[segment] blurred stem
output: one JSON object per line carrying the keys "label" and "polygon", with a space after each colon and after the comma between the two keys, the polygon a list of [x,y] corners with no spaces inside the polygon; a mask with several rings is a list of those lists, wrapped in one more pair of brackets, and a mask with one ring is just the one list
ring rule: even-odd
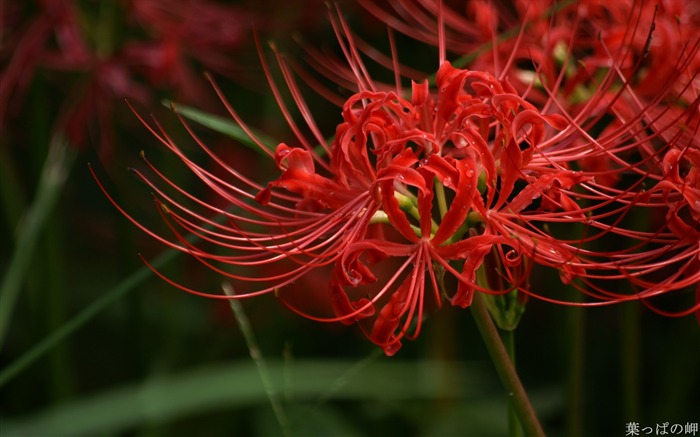
{"label": "blurred stem", "polygon": [[583,374],[585,355],[585,322],[583,308],[579,307],[572,307],[567,309],[567,314],[570,343],[569,344],[569,358],[568,367],[569,371],[568,380],[568,388],[569,394],[568,405],[567,422],[568,434],[573,437],[578,437],[583,435],[584,418],[583,403],[583,397],[584,378]]}
{"label": "blurred stem", "polygon": [[384,355],[382,349],[378,348],[374,348],[366,357],[357,362],[335,380],[333,384],[329,386],[327,391],[320,396],[317,401],[318,404],[322,404],[328,402],[337,393],[342,390],[343,387],[346,387],[351,380],[368,366]]}
{"label": "blurred stem", "polygon": [[[84,326],[98,314],[134,289],[142,282],[153,275],[149,267],[143,266],[123,281],[66,323],[54,331],[35,346],[0,372],[0,388],[22,371],[41,357],[62,341]],[[152,268],[158,268],[170,261],[180,252],[174,249],[164,252],[151,263]],[[189,238],[190,243],[195,239]]]}
{"label": "blurred stem", "polygon": [[[0,204],[2,205],[4,217],[6,222],[10,227],[19,222],[22,212],[26,206],[26,201],[20,188],[20,180],[15,162],[10,156],[9,145],[3,141],[0,145]],[[10,229],[8,234],[12,233],[15,229]]]}
{"label": "blurred stem", "polygon": [[[104,295],[66,323],[46,337],[35,346],[13,362],[0,372],[0,387],[1,387],[65,339],[69,337],[112,304],[135,289],[144,281],[152,276],[151,268],[157,269],[162,267],[174,259],[181,252],[173,248],[162,253],[151,262],[150,266],[143,266],[129,276],[116,286],[108,291]],[[194,243],[200,239],[196,236],[191,234],[185,238],[190,243]],[[217,222],[222,222],[226,219],[223,214],[213,218]],[[4,293],[0,299],[4,298]],[[5,303],[2,299],[1,304]]]}
{"label": "blurred stem", "polygon": [[[521,434],[521,428],[516,408],[515,408],[513,399],[509,397],[509,407],[508,428],[510,437],[519,437]],[[515,370],[516,362],[515,337],[515,330],[503,330],[502,333],[504,344],[513,367]]]}
{"label": "blurred stem", "polygon": [[[243,307],[237,299],[233,298],[229,300],[231,309],[245,339],[250,355],[254,362],[272,408],[284,436],[290,436],[291,434],[288,420],[277,393],[272,383],[267,365],[255,338],[253,331]],[[230,296],[234,296],[235,292],[232,286],[228,283],[224,283],[222,287],[226,295]]]}
{"label": "blurred stem", "polygon": [[517,414],[526,436],[541,436],[545,435],[534,410],[511,361],[508,352],[488,311],[480,293],[475,293],[471,309],[474,319],[494,365],[513,407]]}
{"label": "blurred stem", "polygon": [[95,43],[97,52],[100,57],[106,58],[114,51],[115,29],[116,27],[115,18],[119,16],[117,12],[117,1],[101,1],[99,8],[99,24],[96,28]]}
{"label": "blurred stem", "polygon": [[[67,299],[64,290],[65,278],[63,274],[66,270],[64,262],[65,243],[63,239],[65,227],[62,218],[63,214],[53,213],[50,220],[51,225],[45,227],[40,244],[42,249],[35,260],[33,267],[41,271],[42,275],[31,275],[28,282],[27,293],[31,298],[33,308],[32,314],[43,315],[41,322],[36,324],[41,328],[41,336],[48,332],[53,332],[60,327],[65,320]],[[50,394],[53,399],[66,399],[74,390],[74,377],[69,350],[65,344],[54,349],[49,355],[45,368],[49,376]]]}
{"label": "blurred stem", "polygon": [[39,237],[61,193],[75,157],[75,153],[70,146],[67,140],[61,135],[54,135],[42,171],[35,200],[27,212],[23,222],[19,226],[15,249],[6,274],[0,287],[0,350],[3,346],[17,298],[22,285]]}
{"label": "blurred stem", "polygon": [[640,321],[640,305],[636,302],[630,302],[622,305],[621,332],[622,347],[620,348],[621,354],[621,368],[624,399],[623,403],[624,407],[624,416],[632,419],[640,417],[639,398],[640,364],[640,344],[641,346],[640,330],[641,326]]}

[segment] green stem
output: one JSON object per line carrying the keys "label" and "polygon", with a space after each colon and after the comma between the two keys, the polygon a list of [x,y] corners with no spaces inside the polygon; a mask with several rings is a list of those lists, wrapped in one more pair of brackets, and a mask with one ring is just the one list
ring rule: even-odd
{"label": "green stem", "polygon": [[623,316],[621,322],[621,333],[622,347],[620,347],[622,368],[621,370],[624,399],[623,403],[624,407],[625,417],[635,418],[640,416],[641,413],[639,405],[640,393],[639,386],[640,377],[641,347],[641,306],[636,302],[630,302],[623,305],[621,309]]}
{"label": "green stem", "polygon": [[[512,398],[509,398],[509,412],[508,421],[509,437],[519,437],[521,434],[521,426],[518,417],[518,413],[515,408]],[[509,357],[515,370],[516,362],[515,339],[515,330],[502,330],[502,337],[504,341],[504,345],[507,351]]]}
{"label": "green stem", "polygon": [[[126,295],[147,279],[153,276],[151,268],[158,269],[173,260],[181,252],[175,249],[170,249],[163,252],[150,263],[150,267],[144,265],[102,296],[69,321],[57,329],[31,349],[0,371],[0,387],[1,387],[33,363],[51,350],[62,341],[69,337],[85,325],[113,303],[117,301]],[[191,244],[200,240],[196,235],[191,234],[185,238]],[[226,219],[222,214],[213,219],[217,222],[222,222]],[[4,301],[0,300],[0,304],[5,305]],[[0,297],[5,299],[4,295]]]}
{"label": "green stem", "polygon": [[533,408],[512,363],[507,350],[503,343],[496,327],[486,307],[480,294],[476,293],[471,306],[471,310],[480,333],[503,385],[511,401],[511,405],[516,412],[525,434],[529,436],[545,436],[544,432]]}
{"label": "green stem", "polygon": [[567,308],[568,327],[570,331],[570,336],[569,361],[568,365],[569,373],[568,377],[569,395],[568,403],[567,426],[569,435],[573,437],[583,436],[584,418],[583,404],[584,394],[584,375],[585,343],[585,321],[583,308],[579,307]]}
{"label": "green stem", "polygon": [[18,295],[24,281],[41,232],[59,197],[75,157],[75,153],[65,139],[61,135],[56,135],[52,138],[49,151],[42,172],[36,198],[20,227],[15,250],[6,274],[0,286],[0,348],[2,348],[10,323]]}
{"label": "green stem", "polygon": [[3,221],[8,224],[7,235],[14,234],[14,224],[19,222],[23,212],[26,208],[27,202],[21,189],[17,188],[21,186],[18,166],[16,165],[15,156],[11,156],[10,147],[4,139],[0,139],[0,206],[2,206]]}
{"label": "green stem", "polygon": [[[250,355],[254,362],[273,411],[282,431],[283,435],[287,436],[291,435],[289,422],[272,382],[267,364],[258,345],[251,326],[243,307],[237,299],[233,298],[228,301],[248,347]],[[225,293],[229,296],[235,296],[234,288],[229,283],[224,283],[222,287]]]}
{"label": "green stem", "polygon": [[444,186],[435,178],[434,184],[435,188],[435,195],[437,199],[438,207],[441,220],[445,215],[448,209],[446,201]]}
{"label": "green stem", "polygon": [[[51,350],[62,341],[69,337],[95,317],[131,291],[135,290],[140,283],[153,276],[152,272],[148,267],[143,266],[86,308],[76,316],[46,337],[30,350],[14,361],[0,372],[0,388],[26,368]],[[155,268],[160,268],[181,252],[172,249],[165,252],[150,263]]]}
{"label": "green stem", "polygon": [[103,2],[100,2],[98,25],[96,26],[95,43],[97,53],[102,58],[108,58],[114,50],[115,42],[116,19],[119,15],[117,8],[117,2],[107,1]]}
{"label": "green stem", "polygon": [[[40,244],[41,249],[35,258],[32,268],[44,273],[40,275],[30,275],[27,282],[27,294],[31,296],[32,305],[35,306],[33,314],[43,314],[41,326],[41,333],[52,332],[61,327],[66,319],[67,307],[67,301],[63,287],[67,282],[64,274],[67,270],[67,265],[63,264],[65,251],[64,237],[66,233],[62,214],[52,214],[50,220],[51,225],[45,227]],[[72,357],[68,346],[64,344],[56,348],[49,354],[45,368],[50,377],[50,387],[49,392],[52,399],[65,399],[75,392],[74,367],[71,362]]]}

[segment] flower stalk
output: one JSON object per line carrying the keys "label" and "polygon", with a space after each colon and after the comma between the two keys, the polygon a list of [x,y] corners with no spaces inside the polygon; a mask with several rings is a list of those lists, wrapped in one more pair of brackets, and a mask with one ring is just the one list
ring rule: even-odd
{"label": "flower stalk", "polygon": [[40,236],[58,201],[75,159],[75,151],[70,148],[68,140],[62,135],[56,134],[52,139],[48,155],[43,168],[36,198],[27,212],[25,220],[20,226],[17,241],[21,242],[14,251],[12,259],[6,275],[0,284],[0,349],[3,346],[14,311],[15,304],[26,276]]}
{"label": "flower stalk", "polygon": [[[291,435],[290,426],[289,421],[278,395],[277,391],[273,385],[268,367],[254,334],[251,325],[243,307],[236,299],[230,299],[229,304],[238,325],[245,339],[250,355],[256,366],[257,370],[266,392],[272,409],[284,436],[287,437]],[[226,295],[231,296],[235,296],[235,291],[229,282],[222,283],[222,288]]]}
{"label": "flower stalk", "polygon": [[544,436],[545,434],[533,407],[522,384],[507,350],[491,317],[481,295],[476,293],[470,308],[478,329],[485,344],[498,375],[509,398],[510,404],[516,413],[525,435],[530,436]]}

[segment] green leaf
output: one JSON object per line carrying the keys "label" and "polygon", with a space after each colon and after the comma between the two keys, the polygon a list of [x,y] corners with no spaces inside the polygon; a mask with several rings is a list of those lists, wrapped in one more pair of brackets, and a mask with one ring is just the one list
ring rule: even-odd
{"label": "green leaf", "polygon": [[[286,406],[291,421],[291,436],[328,436],[361,437],[368,434],[362,432],[360,426],[353,421],[353,417],[347,414],[340,408],[328,405],[308,404],[295,404]],[[280,429],[272,413],[265,409],[257,409],[253,417],[254,435],[259,436],[275,436],[280,435]]]}
{"label": "green leaf", "polygon": [[[254,140],[233,120],[208,113],[191,107],[178,104],[168,100],[164,100],[163,104],[168,107],[172,108],[175,112],[182,116],[214,131],[225,135],[237,141],[253,150],[266,156],[268,156]],[[280,142],[260,132],[251,129],[254,135],[260,140],[270,153],[274,153],[275,148]]]}
{"label": "green leaf", "polygon": [[8,331],[15,305],[26,276],[41,233],[62,193],[67,178],[75,158],[75,151],[70,145],[67,139],[58,134],[52,138],[48,154],[45,161],[35,199],[19,226],[17,241],[7,272],[0,285],[0,348],[4,343],[5,337]]}
{"label": "green leaf", "polygon": [[[22,418],[3,418],[3,435],[82,435],[107,434],[151,423],[164,423],[199,414],[267,404],[268,396],[253,362],[246,361],[220,365],[215,365],[173,375],[157,375],[141,383],[121,386],[108,391],[53,407]],[[420,399],[454,399],[484,395],[496,384],[490,372],[469,363],[453,363],[458,372],[450,375],[451,385],[437,384],[446,363],[435,361],[408,362],[395,360],[373,363],[351,378],[341,388],[336,385],[337,380],[347,374],[347,370],[356,364],[352,361],[299,360],[292,363],[280,361],[268,361],[268,369],[277,390],[284,389],[296,402],[315,401],[324,396],[329,387],[334,387],[333,399],[355,400],[406,401]]]}

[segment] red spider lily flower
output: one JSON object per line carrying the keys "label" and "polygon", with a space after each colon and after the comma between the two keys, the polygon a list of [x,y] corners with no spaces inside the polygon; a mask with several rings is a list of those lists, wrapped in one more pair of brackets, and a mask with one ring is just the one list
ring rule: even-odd
{"label": "red spider lily flower", "polygon": [[[432,154],[422,162],[409,150],[378,176],[381,181],[382,204],[388,220],[408,242],[403,244],[385,240],[365,239],[352,243],[339,261],[331,286],[337,314],[353,322],[373,316],[375,306],[381,307],[367,335],[373,342],[382,347],[387,355],[393,355],[399,348],[402,337],[414,338],[419,334],[425,305],[426,286],[431,287],[434,304],[439,307],[442,299],[442,278],[436,270],[448,272],[458,279],[457,291],[451,298],[451,303],[465,307],[469,305],[476,285],[476,270],[495,244],[509,245],[511,239],[486,233],[461,240],[450,241],[462,232],[470,209],[468,205],[478,187],[478,175],[474,161],[461,161]],[[351,302],[344,287],[356,287],[375,282],[377,279],[362,259],[367,253],[389,257],[399,257],[404,259],[392,275],[370,299],[366,298]],[[443,187],[454,190],[454,199],[440,223],[436,224],[431,217],[435,194],[434,182],[436,178]],[[416,209],[411,213],[419,219],[418,226],[413,225],[402,209],[408,209],[397,198],[409,186],[418,191]],[[462,272],[457,271],[450,263],[454,259],[463,263]]]}
{"label": "red spider lily flower", "polygon": [[[304,114],[308,129],[315,135],[313,139],[307,138],[292,119],[273,79],[267,62],[261,55],[261,62],[273,92],[291,128],[296,134],[299,146],[291,147],[284,143],[278,145],[274,153],[260,140],[226,101],[217,87],[212,83],[234,120],[243,127],[262,152],[273,158],[281,172],[280,176],[265,186],[253,182],[221,159],[183,122],[197,143],[228,176],[225,180],[188,158],[179,146],[164,132],[157,127],[148,129],[167,147],[219,198],[216,203],[230,206],[225,209],[203,201],[178,187],[149,163],[153,173],[175,192],[173,196],[140,171],[133,171],[152,187],[158,198],[157,202],[176,237],[173,242],[159,235],[132,219],[135,224],[167,245],[192,255],[202,263],[232,280],[237,290],[237,297],[252,296],[272,292],[281,293],[281,288],[294,282],[311,270],[331,264],[338,258],[349,242],[368,234],[372,218],[377,208],[376,193],[373,189],[373,173],[364,144],[348,145],[334,142],[330,149],[310,114]],[[287,82],[296,105],[303,110],[306,106],[304,99],[293,81],[287,76]],[[229,297],[201,292],[170,281],[178,287],[199,295],[222,298]],[[201,245],[190,244],[182,235],[192,233],[200,239]],[[225,272],[220,265],[246,268],[242,273]],[[221,255],[205,249],[211,247],[227,249],[229,254]],[[225,219],[224,223],[219,223],[207,217],[217,213]],[[285,74],[290,70],[279,55],[278,64]],[[261,284],[252,290],[246,290],[238,284]],[[324,150],[320,153],[314,150],[314,143],[320,144]]]}
{"label": "red spider lily flower", "polygon": [[[555,105],[567,117],[543,116],[511,87],[505,87],[485,73],[455,69],[444,63],[437,75],[438,104],[427,105],[424,98],[416,98],[418,86],[414,85],[413,101],[420,101],[425,108],[404,110],[405,119],[416,120],[412,125],[404,122],[404,141],[391,147],[407,149],[407,141],[414,141],[420,153],[432,157],[445,153],[475,162],[487,181],[484,194],[466,200],[455,194],[453,202],[463,211],[460,226],[466,226],[469,208],[481,224],[470,229],[489,241],[473,247],[469,255],[460,254],[465,270],[458,274],[438,252],[425,249],[442,247],[440,229],[457,229],[441,223],[432,235],[425,217],[435,217],[431,209],[434,195],[429,185],[433,178],[452,182],[452,178],[433,174],[426,181],[406,173],[417,160],[382,184],[382,204],[390,222],[411,244],[385,247],[377,240],[354,242],[342,261],[343,269],[336,276],[334,290],[337,313],[349,315],[352,321],[375,315],[368,310],[382,301],[384,306],[365,333],[392,355],[411,326],[416,336],[420,329],[426,281],[431,283],[438,306],[440,301],[434,264],[456,275],[459,285],[451,303],[466,306],[470,304],[475,272],[492,249],[500,258],[502,280],[524,293],[553,302],[568,303],[527,288],[521,269],[509,270],[532,262],[558,269],[563,283],[579,280],[574,286],[594,299],[592,305],[647,298],[685,288],[699,282],[695,177],[685,164],[684,178],[668,174],[678,156],[694,156],[698,145],[697,96],[687,109],[679,111],[659,103],[663,97],[678,101],[688,97],[696,76],[676,87],[697,55],[697,43],[688,43],[675,65],[682,68],[658,82],[654,102],[645,102],[609,54],[607,77],[580,109],[552,98],[556,90],[546,90],[550,97],[545,106]],[[369,267],[358,260],[365,251],[406,259],[384,285],[353,302],[345,290],[378,280]],[[626,216],[643,215],[669,204],[669,226],[646,233],[620,225]],[[405,196],[407,184],[416,188],[414,218],[420,220],[420,230],[406,220],[393,193]],[[578,239],[555,237],[548,228],[555,223],[583,223],[588,235]],[[510,111],[498,111],[481,100],[481,112],[459,106],[464,99],[482,98],[497,89],[505,94],[489,96],[493,106],[510,101]],[[586,247],[597,241],[607,241],[614,234],[631,247],[619,250],[595,251]],[[663,190],[664,197],[645,193],[644,184],[655,185],[659,179],[660,155],[667,151],[664,181],[653,191]],[[538,121],[528,133],[529,147],[520,141],[507,142],[532,120]],[[610,188],[627,174],[636,174],[641,180],[621,191]],[[594,171],[572,171],[583,163],[605,160],[614,163]],[[613,119],[597,138],[585,132],[599,124],[603,114]],[[476,78],[481,93],[465,93],[457,99],[468,77]],[[628,280],[636,289],[636,294],[613,292],[617,280]],[[632,116],[618,108],[632,96],[639,112]],[[687,309],[673,313],[654,307],[660,313],[670,315],[698,314],[699,302]],[[544,124],[564,131],[543,141]],[[632,156],[640,149],[649,154],[641,160]],[[509,292],[478,287],[479,291],[488,293]],[[676,208],[685,209],[685,216],[690,218],[680,219]],[[454,208],[442,209],[446,220]],[[616,90],[615,80],[622,83],[624,91]],[[470,115],[483,123],[469,124]],[[457,120],[451,130],[446,119]],[[654,144],[662,140],[664,145],[660,151]],[[653,135],[641,135],[652,126]],[[673,199],[664,196],[670,191],[675,191]],[[680,120],[686,128],[674,128]],[[426,119],[417,114],[434,114]],[[423,270],[430,271],[429,281]]]}
{"label": "red spider lily flower", "polygon": [[[92,140],[99,144],[102,157],[111,155],[116,140],[114,128],[115,103],[121,105],[125,99],[142,104],[150,102],[154,96],[153,88],[168,89],[189,99],[201,101],[204,96],[198,78],[191,71],[193,61],[234,79],[239,71],[228,52],[240,48],[253,24],[253,13],[241,7],[227,7],[214,2],[164,2],[152,0],[107,6],[117,8],[111,13],[101,13],[100,18],[109,17],[111,23],[91,22],[79,2],[59,0],[43,0],[34,5],[19,5],[10,10],[17,19],[9,25],[20,31],[6,37],[0,51],[0,59],[7,61],[0,70],[0,123],[5,128],[12,117],[17,117],[25,107],[24,96],[34,77],[44,71],[49,83],[55,84],[65,98],[56,109],[58,113],[55,128],[65,133],[75,147],[82,148]],[[121,40],[111,33],[118,30],[126,36]],[[89,137],[97,132],[96,138]]]}
{"label": "red spider lily flower", "polygon": [[[60,64],[75,64],[84,65],[90,57],[88,45],[79,31],[76,14],[72,4],[60,1],[46,0],[41,3],[41,13],[28,23],[22,32],[10,33],[9,37],[1,52],[3,56],[7,61],[2,71],[2,79],[0,83],[0,114],[2,114],[2,124],[5,125],[5,119],[14,105],[10,105],[10,99],[14,96],[21,99],[36,69],[41,66],[49,51],[48,47],[50,39],[55,38],[57,55],[51,56],[55,62],[63,60]],[[20,29],[23,24],[17,17],[15,23],[11,23],[11,28]],[[17,16],[22,15],[17,11]]]}
{"label": "red spider lily flower", "polygon": [[[192,255],[208,267],[223,274],[236,283],[237,297],[249,296],[278,291],[313,269],[328,265],[336,261],[350,242],[373,234],[372,220],[379,206],[375,171],[388,163],[381,160],[373,162],[366,144],[360,138],[378,134],[382,129],[380,121],[372,119],[356,132],[351,132],[356,118],[352,103],[346,106],[344,114],[349,123],[338,126],[336,138],[329,147],[307,108],[306,103],[291,75],[290,68],[281,55],[277,54],[277,61],[295,104],[299,108],[313,139],[307,138],[292,117],[273,78],[267,61],[261,56],[262,65],[272,91],[298,143],[297,147],[279,144],[274,153],[255,135],[212,82],[233,119],[242,126],[262,152],[274,159],[282,175],[265,186],[254,182],[223,161],[197,137],[195,133],[183,122],[196,142],[229,177],[225,180],[191,160],[173,140],[157,126],[148,128],[158,139],[184,162],[219,199],[214,204],[232,206],[233,212],[198,199],[176,185],[149,163],[153,173],[175,192],[182,200],[175,198],[138,170],[133,171],[150,185],[158,197],[157,203],[175,234],[174,242],[148,229],[116,206],[138,226],[165,244]],[[190,243],[182,236],[186,233],[194,234],[206,245],[216,248],[224,248],[233,254],[222,256]],[[199,291],[171,281],[174,285],[196,294],[224,298],[228,297]],[[397,104],[397,113],[401,113],[399,97],[394,93],[385,98],[388,105]],[[231,273],[214,264],[246,268],[247,273]],[[240,283],[262,284],[252,290],[241,291]],[[373,88],[374,84],[367,75],[359,87]],[[213,214],[222,215],[226,223],[218,223],[207,217]],[[321,154],[315,151],[315,143],[324,148]],[[350,52],[349,63],[359,62]],[[366,95],[362,94],[352,102],[360,102]],[[350,136],[359,140],[347,141]]]}
{"label": "red spider lily flower", "polygon": [[[584,213],[575,213],[579,206],[564,192],[587,178],[564,169],[551,168],[542,153],[548,148],[559,146],[551,132],[567,129],[568,124],[562,116],[541,114],[505,83],[484,72],[459,70],[444,62],[437,74],[437,102],[429,95],[427,84],[415,85],[411,103],[404,101],[399,110],[386,104],[389,93],[359,93],[366,101],[362,114],[352,118],[358,125],[353,129],[339,129],[336,142],[356,144],[345,140],[343,132],[364,132],[361,120],[383,120],[382,129],[369,147],[377,157],[377,162],[391,162],[377,173],[383,210],[389,224],[409,242],[403,245],[377,240],[363,240],[353,243],[343,256],[332,285],[336,313],[353,321],[373,315],[372,306],[384,304],[367,335],[390,355],[394,353],[410,326],[415,325],[414,337],[420,330],[427,270],[438,307],[441,299],[433,265],[457,277],[457,292],[450,298],[452,305],[470,306],[474,290],[490,293],[505,293],[527,282],[520,261],[524,254],[542,264],[559,268],[566,282],[582,270],[569,247],[544,234],[528,231],[522,223],[522,213],[537,197],[548,197],[542,209],[563,209],[571,215],[586,219]],[[351,300],[345,293],[343,286],[355,287],[376,281],[376,277],[358,259],[368,250],[386,256],[407,258],[394,276],[369,299]],[[476,284],[476,272],[492,249],[501,255],[509,286],[503,290],[491,290]],[[445,202],[445,193],[435,195],[433,182],[454,192],[449,207]],[[529,184],[518,195],[513,194],[517,179],[524,179],[528,174]],[[434,221],[433,202],[440,196],[439,224]],[[448,261],[462,261],[462,271],[458,272]],[[412,224],[403,211],[409,211],[418,226]],[[403,279],[400,273],[413,266]],[[352,97],[347,104],[352,107],[356,100]],[[478,229],[475,220],[486,224]]]}
{"label": "red spider lily flower", "polygon": [[[656,187],[670,191],[674,191],[683,197],[688,208],[690,216],[696,221],[700,220],[700,149],[682,150],[672,149],[665,154],[663,162],[664,179],[659,182]],[[688,234],[689,228],[687,231],[677,233],[681,237],[699,237],[697,233]]]}
{"label": "red spider lily flower", "polygon": [[139,70],[143,70],[152,85],[161,87],[166,84],[183,93],[179,98],[195,100],[203,95],[197,73],[192,64],[193,60],[211,71],[234,78],[241,76],[241,69],[230,53],[240,49],[249,39],[249,34],[255,23],[260,21],[252,10],[243,7],[208,1],[174,0],[128,1],[128,11],[131,19],[151,35],[151,39],[144,41],[133,41],[124,47],[124,53],[129,63]]}
{"label": "red spider lily flower", "polygon": [[[565,97],[561,102],[587,101],[591,94],[590,85],[596,71],[608,70],[612,58],[620,70],[631,79],[629,84],[639,96],[656,97],[667,92],[657,88],[672,79],[676,82],[675,95],[681,95],[680,89],[685,88],[683,100],[691,103],[698,90],[697,72],[700,61],[700,52],[692,47],[700,26],[700,10],[694,2],[672,1],[657,3],[641,0],[628,0],[616,2],[589,0],[561,4],[546,0],[513,2],[512,8],[506,8],[497,2],[476,0],[465,1],[463,7],[451,9],[440,1],[389,1],[383,2],[361,2],[368,11],[394,29],[419,41],[437,46],[440,39],[444,40],[444,47],[459,61],[455,65],[481,71],[488,71],[500,78],[508,77],[520,94],[528,92],[531,102],[541,90],[532,86],[533,81],[542,81],[551,84]],[[686,57],[693,58],[680,65],[679,60]],[[540,94],[541,103],[547,99],[547,94]],[[441,23],[436,23],[441,14]]]}
{"label": "red spider lily flower", "polygon": [[[609,64],[584,71],[590,80],[581,100],[572,98],[564,79],[569,63],[548,59],[552,51],[542,50],[529,84],[514,86],[509,74],[519,52],[514,51],[499,68],[492,64],[489,71],[454,67],[449,61],[440,62],[433,89],[428,81],[412,82],[410,97],[402,91],[399,77],[394,88],[373,81],[345,21],[339,13],[330,17],[346,60],[345,68],[328,67],[319,73],[354,88],[354,94],[342,103],[341,120],[329,145],[315,122],[287,61],[275,51],[278,67],[305,126],[298,126],[262,54],[260,59],[272,92],[298,144],[280,143],[272,153],[214,86],[233,119],[244,129],[262,152],[273,158],[281,174],[266,184],[258,184],[221,159],[182,121],[197,144],[228,176],[224,178],[194,161],[159,126],[148,128],[223,202],[207,203],[179,187],[149,163],[153,176],[135,171],[155,191],[157,205],[174,236],[171,240],[128,217],[148,233],[169,246],[192,255],[204,265],[233,281],[239,298],[274,292],[294,311],[318,321],[358,323],[369,338],[391,356],[399,349],[402,339],[419,335],[426,306],[439,307],[445,295],[452,305],[469,307],[475,292],[501,296],[516,291],[522,300],[530,296],[558,304],[592,306],[640,299],[662,314],[683,315],[700,312],[700,301],[676,312],[652,306],[650,299],[700,284],[698,230],[698,96],[692,97],[694,74],[679,88],[675,82],[686,76],[700,43],[686,43],[688,51],[677,60],[675,74],[664,78],[655,97],[647,98],[634,87],[640,64],[628,65],[640,26],[631,27],[631,36],[618,51],[598,40]],[[283,287],[324,266],[331,270],[326,298],[333,315],[308,314]],[[589,297],[582,302],[567,302],[557,290],[540,290],[529,279],[534,268],[556,271],[562,281]],[[436,6],[440,59],[445,58],[447,37],[440,28],[450,17],[439,1]],[[639,227],[634,220],[652,213],[668,220]],[[203,292],[165,278],[179,288],[200,295],[225,299],[231,296]],[[540,65],[548,62],[553,66],[549,80]],[[309,80],[309,84],[336,102],[319,84]],[[523,44],[525,34],[521,29],[514,44]],[[195,245],[184,236],[191,233],[201,241]],[[390,66],[401,69],[394,55]],[[578,29],[566,41],[575,43]],[[321,62],[318,52],[311,52],[312,59]],[[621,280],[630,288],[619,290]],[[220,214],[223,222],[209,218]]]}

